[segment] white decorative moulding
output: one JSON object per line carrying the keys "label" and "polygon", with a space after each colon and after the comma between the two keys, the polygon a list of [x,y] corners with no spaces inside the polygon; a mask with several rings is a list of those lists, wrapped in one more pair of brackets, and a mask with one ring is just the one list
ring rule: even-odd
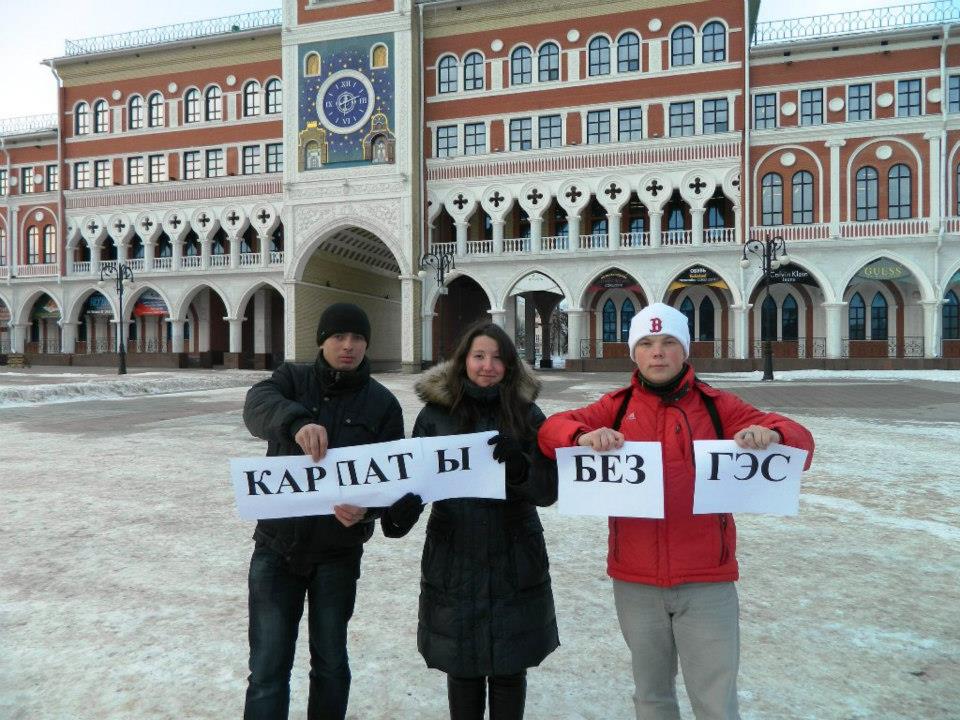
{"label": "white decorative moulding", "polygon": [[34,214],[34,220],[38,222],[43,219],[43,215],[42,211],[37,210]]}
{"label": "white decorative moulding", "polygon": [[18,183],[18,179],[16,175],[11,175],[8,180],[8,183],[10,187],[15,187]]}
{"label": "white decorative moulding", "polygon": [[178,88],[177,84],[174,82],[172,82],[168,84],[167,88],[170,93],[174,93],[177,92]]}
{"label": "white decorative moulding", "polygon": [[843,99],[839,97],[835,97],[830,100],[828,104],[829,110],[833,112],[838,112],[843,109],[845,104]]}
{"label": "white decorative moulding", "polygon": [[580,34],[578,30],[574,29],[569,29],[566,35],[567,40],[571,42],[575,42],[579,40]]}
{"label": "white decorative moulding", "polygon": [[942,92],[940,88],[933,88],[927,92],[927,100],[932,103],[940,103],[942,99]]}
{"label": "white decorative moulding", "polygon": [[648,23],[648,29],[653,32],[656,32],[660,30],[662,26],[662,21],[657,18],[652,18]]}
{"label": "white decorative moulding", "polygon": [[780,157],[780,161],[781,165],[785,167],[789,167],[793,166],[796,162],[796,155],[792,152],[787,151],[783,153]]}
{"label": "white decorative moulding", "polygon": [[43,179],[43,176],[38,173],[35,173],[32,178],[33,182],[34,185],[38,185],[42,183]]}
{"label": "white decorative moulding", "polygon": [[232,87],[236,84],[236,79],[235,75],[231,74],[226,77],[226,82],[227,86]]}
{"label": "white decorative moulding", "polygon": [[495,52],[500,52],[503,48],[503,41],[499,39],[494,39],[490,45],[491,50]]}
{"label": "white decorative moulding", "polygon": [[883,93],[877,97],[877,105],[884,108],[889,107],[893,104],[893,95],[890,93]]}
{"label": "white decorative moulding", "polygon": [[116,89],[112,91],[111,96],[113,100],[118,100],[121,98],[122,94],[120,90]]}
{"label": "white decorative moulding", "polygon": [[876,158],[881,160],[885,160],[889,159],[892,155],[892,148],[888,145],[881,145],[876,148],[875,153]]}
{"label": "white decorative moulding", "polygon": [[796,104],[792,102],[785,102],[781,108],[781,112],[786,116],[792,116],[796,112],[797,108]]}

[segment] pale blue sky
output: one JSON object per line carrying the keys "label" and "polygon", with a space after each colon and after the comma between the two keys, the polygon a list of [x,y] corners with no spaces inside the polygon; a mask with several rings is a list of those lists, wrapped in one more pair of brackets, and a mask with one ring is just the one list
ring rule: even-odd
{"label": "pale blue sky", "polygon": [[[124,3],[107,0],[9,0],[3,9],[4,42],[0,44],[0,67],[5,69],[4,84],[0,88],[0,119],[55,112],[56,84],[50,69],[40,64],[43,59],[63,55],[64,40],[124,32],[138,29],[218,17],[280,7],[280,0],[163,0],[136,0]],[[830,13],[841,9],[836,0],[762,0],[760,20]],[[892,5],[891,0],[844,0],[842,11]]]}

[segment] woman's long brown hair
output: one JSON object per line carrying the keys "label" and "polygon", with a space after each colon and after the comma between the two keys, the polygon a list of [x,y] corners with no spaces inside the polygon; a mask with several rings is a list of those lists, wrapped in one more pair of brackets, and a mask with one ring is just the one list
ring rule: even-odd
{"label": "woman's long brown hair", "polygon": [[500,357],[505,367],[505,374],[498,386],[499,392],[498,429],[504,434],[521,440],[530,439],[536,430],[529,423],[530,401],[522,399],[519,394],[519,383],[523,373],[518,352],[508,334],[497,324],[483,320],[467,328],[456,347],[452,360],[453,368],[449,382],[453,400],[452,409],[459,420],[461,431],[469,431],[475,424],[479,410],[476,403],[471,403],[465,393],[465,384],[467,380],[466,360],[474,340],[478,336],[489,337],[497,343]]}

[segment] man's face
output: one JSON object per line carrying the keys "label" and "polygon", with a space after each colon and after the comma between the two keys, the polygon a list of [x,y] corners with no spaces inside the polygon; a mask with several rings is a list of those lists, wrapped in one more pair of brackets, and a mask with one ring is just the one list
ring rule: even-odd
{"label": "man's face", "polygon": [[662,383],[671,380],[681,371],[685,358],[685,351],[680,341],[673,336],[660,334],[648,336],[639,340],[635,346],[633,358],[642,376],[653,383]]}
{"label": "man's face", "polygon": [[367,346],[367,340],[361,335],[347,332],[334,334],[327,337],[321,345],[321,351],[326,362],[333,368],[339,371],[354,370],[359,366],[364,357]]}

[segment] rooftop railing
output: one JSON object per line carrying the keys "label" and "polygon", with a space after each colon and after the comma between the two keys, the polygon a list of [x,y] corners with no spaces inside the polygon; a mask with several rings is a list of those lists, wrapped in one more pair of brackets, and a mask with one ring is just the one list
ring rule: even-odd
{"label": "rooftop railing", "polygon": [[129,48],[149,46],[198,38],[280,26],[282,17],[280,8],[177,24],[108,35],[65,41],[65,56],[74,56],[119,50]]}
{"label": "rooftop railing", "polygon": [[757,23],[752,40],[754,46],[827,37],[866,33],[884,30],[925,26],[960,21],[960,4],[954,0],[933,0],[933,1],[898,5],[799,18],[793,18]]}
{"label": "rooftop railing", "polygon": [[24,116],[4,119],[0,119],[0,135],[8,135],[31,132],[41,130],[54,130],[58,127],[56,114],[43,114],[39,115]]}

